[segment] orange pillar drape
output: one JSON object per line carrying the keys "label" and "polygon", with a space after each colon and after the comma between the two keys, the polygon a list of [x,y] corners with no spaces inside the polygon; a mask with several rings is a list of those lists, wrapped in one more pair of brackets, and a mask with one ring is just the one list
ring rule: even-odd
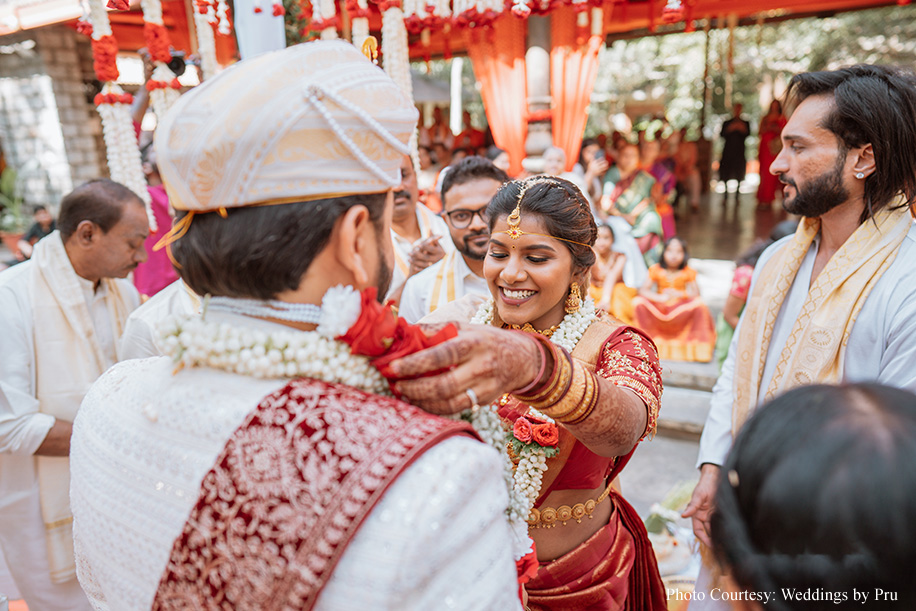
{"label": "orange pillar drape", "polygon": [[552,132],[554,145],[566,151],[567,171],[571,170],[577,161],[587,118],[587,109],[598,71],[598,55],[602,40],[601,36],[590,35],[590,27],[581,28],[577,26],[577,14],[571,6],[559,7],[551,13],[551,40],[552,48],[550,53],[552,112]]}
{"label": "orange pillar drape", "polygon": [[527,86],[525,56],[525,42],[526,22],[507,12],[489,27],[472,29],[468,51],[476,78],[481,86],[481,94],[488,122],[496,145],[508,152],[510,159],[510,174],[514,176],[521,172],[527,134]]}

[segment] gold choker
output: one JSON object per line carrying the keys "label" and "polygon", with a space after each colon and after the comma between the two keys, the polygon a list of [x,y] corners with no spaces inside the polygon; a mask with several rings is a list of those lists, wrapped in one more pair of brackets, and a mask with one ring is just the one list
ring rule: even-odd
{"label": "gold choker", "polygon": [[535,333],[544,337],[549,338],[555,333],[559,326],[560,325],[555,325],[545,330],[538,330],[529,323],[525,323],[524,325],[505,324],[504,328],[509,328],[513,330],[520,330],[526,332]]}

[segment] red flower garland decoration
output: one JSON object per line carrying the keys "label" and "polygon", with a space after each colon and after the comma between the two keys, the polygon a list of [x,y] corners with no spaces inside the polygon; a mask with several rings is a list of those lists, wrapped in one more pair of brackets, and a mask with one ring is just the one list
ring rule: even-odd
{"label": "red flower garland decoration", "polygon": [[91,36],[94,30],[92,24],[89,22],[81,19],[77,21],[76,28],[78,33],[88,36]]}
{"label": "red flower garland decoration", "polygon": [[285,15],[285,9],[282,4],[276,3],[273,5],[273,9],[272,13],[274,17],[279,16]]}
{"label": "red flower garland decoration", "polygon": [[[207,14],[210,4],[209,0],[195,0],[196,7],[199,14]],[[256,10],[257,12],[257,7]]]}
{"label": "red flower garland decoration", "polygon": [[394,361],[400,358],[439,344],[457,336],[457,330],[454,325],[449,324],[432,336],[427,336],[421,327],[408,323],[394,314],[389,304],[382,305],[376,300],[377,288],[368,288],[361,293],[361,312],[356,322],[348,329],[347,333],[337,338],[350,346],[352,354],[367,356],[374,367],[390,382],[397,381],[389,366]]}
{"label": "red flower garland decoration", "polygon": [[128,0],[108,0],[107,7],[114,10],[130,10],[130,4]]}
{"label": "red flower garland decoration", "polygon": [[97,40],[93,39],[91,44],[93,56],[95,73],[99,81],[106,82],[112,82],[117,81],[119,74],[116,62],[118,47],[117,42],[113,35],[106,35]]}
{"label": "red flower garland decoration", "polygon": [[171,88],[177,90],[181,88],[181,85],[177,78],[175,78],[168,82],[165,81],[151,80],[146,83],[145,88],[149,91],[153,91],[158,89],[162,89]]}
{"label": "red flower garland decoration", "polygon": [[111,105],[120,103],[130,105],[133,101],[133,96],[129,93],[115,94],[111,93],[105,94],[99,93],[94,98],[94,105],[99,106],[105,104]]}
{"label": "red flower garland decoration", "polygon": [[144,22],[144,36],[151,59],[159,62],[168,63],[171,59],[170,44],[170,37],[166,28],[162,25],[149,22]]}
{"label": "red flower garland decoration", "polygon": [[350,17],[351,19],[360,18],[368,18],[370,12],[368,8],[360,7],[357,0],[346,0],[345,5],[345,9]]}
{"label": "red flower garland decoration", "polygon": [[327,19],[316,18],[312,22],[310,26],[312,30],[319,31],[328,28],[332,28],[336,30],[340,22],[339,15],[335,15]]}
{"label": "red flower garland decoration", "polygon": [[402,8],[402,0],[379,0],[378,5],[381,12],[383,13],[392,8]]}

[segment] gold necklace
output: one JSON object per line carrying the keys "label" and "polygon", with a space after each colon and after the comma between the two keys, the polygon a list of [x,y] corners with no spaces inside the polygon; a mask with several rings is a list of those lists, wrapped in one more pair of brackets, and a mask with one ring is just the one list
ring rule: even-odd
{"label": "gold necklace", "polygon": [[538,334],[547,338],[550,338],[555,332],[558,329],[559,325],[555,325],[545,330],[536,330],[530,323],[526,323],[520,326],[519,325],[509,324],[504,325],[504,328],[509,328],[515,330],[519,330]]}

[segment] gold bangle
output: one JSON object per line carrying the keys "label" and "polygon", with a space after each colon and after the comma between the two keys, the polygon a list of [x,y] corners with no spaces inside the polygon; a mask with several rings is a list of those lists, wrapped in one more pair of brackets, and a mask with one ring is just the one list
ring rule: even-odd
{"label": "gold bangle", "polygon": [[579,405],[574,411],[556,420],[567,425],[576,425],[588,418],[597,406],[599,393],[597,378],[589,370],[583,370],[586,377],[586,385],[585,392]]}
{"label": "gold bangle", "polygon": [[568,391],[563,395],[553,404],[548,406],[544,406],[542,410],[544,414],[553,419],[559,420],[568,416],[576,410],[580,403],[586,391],[587,382],[587,378],[584,374],[584,368],[580,362],[573,361],[572,366],[572,376]]}
{"label": "gold bangle", "polygon": [[533,402],[541,400],[552,392],[560,377],[562,364],[560,356],[550,341],[543,341],[540,336],[534,334],[534,338],[542,344],[542,348],[551,352],[554,363],[548,382],[541,387],[541,389],[533,394],[521,393],[514,393],[512,394],[522,402],[530,405]]}
{"label": "gold bangle", "polygon": [[544,390],[534,397],[517,397],[523,402],[537,409],[555,404],[566,393],[569,387],[573,371],[571,359],[565,352],[557,350],[554,353],[557,374],[551,383]]}

